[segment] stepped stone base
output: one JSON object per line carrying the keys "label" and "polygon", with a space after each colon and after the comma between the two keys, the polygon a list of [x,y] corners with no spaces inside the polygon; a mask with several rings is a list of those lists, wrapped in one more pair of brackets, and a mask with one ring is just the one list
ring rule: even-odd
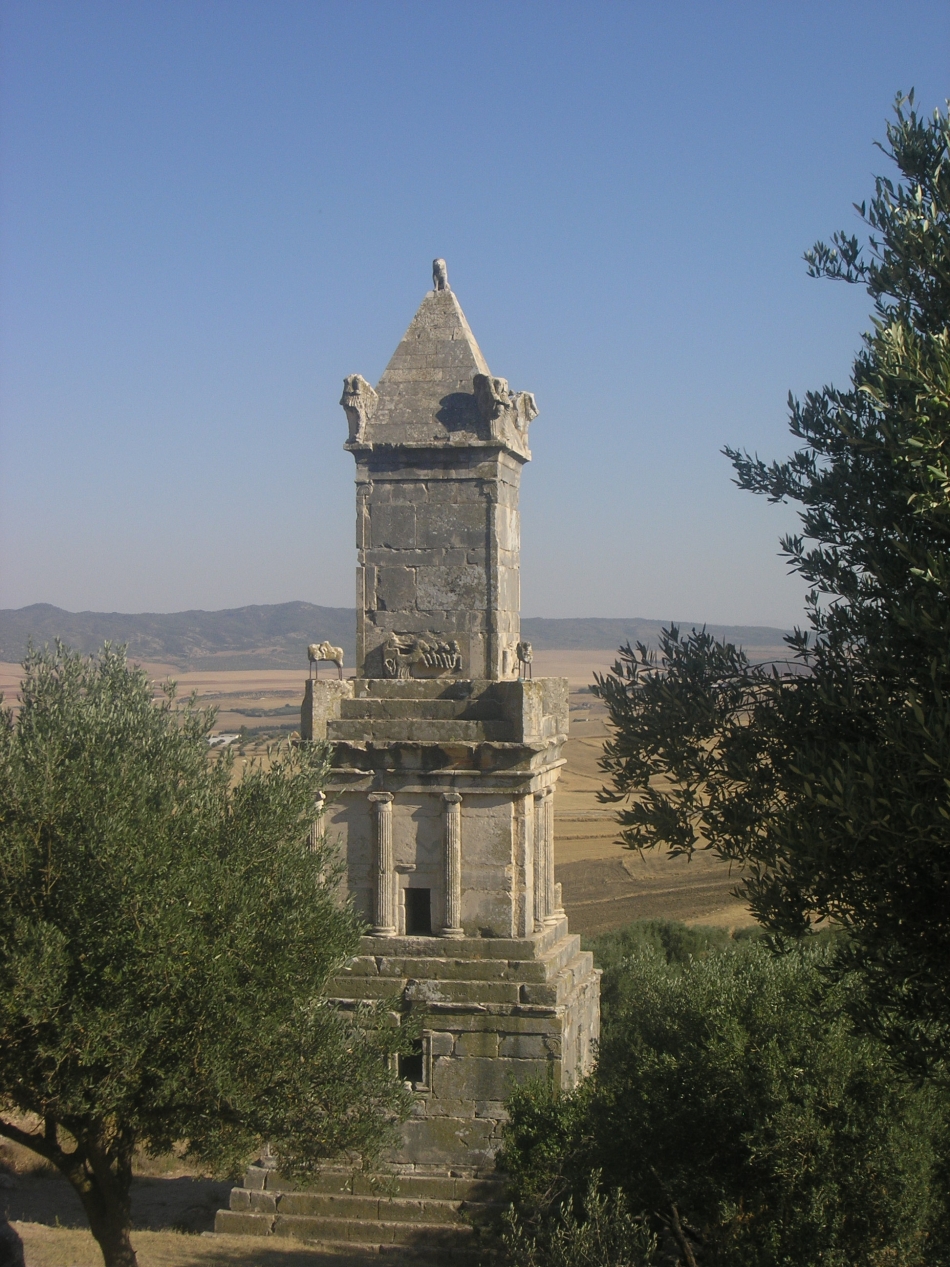
{"label": "stepped stone base", "polygon": [[292,1238],[352,1256],[385,1256],[397,1262],[475,1263],[504,1207],[504,1184],[495,1178],[439,1174],[370,1174],[341,1167],[327,1167],[306,1181],[287,1181],[274,1170],[252,1166],[242,1186],[232,1189],[229,1209],[217,1212],[216,1233]]}
{"label": "stepped stone base", "polygon": [[217,1232],[298,1238],[329,1249],[391,1255],[406,1261],[432,1256],[437,1261],[475,1261],[504,1205],[504,1184],[494,1172],[494,1157],[501,1145],[506,1099],[517,1084],[539,1076],[564,1089],[574,1086],[590,1067],[599,1027],[599,973],[562,916],[530,938],[363,937],[360,954],[329,986],[340,1007],[357,1007],[360,1001],[401,995],[408,1012],[422,1015],[423,1035],[413,1114],[404,1125],[401,1146],[385,1157],[386,1172],[373,1175],[329,1165],[311,1179],[290,1182],[262,1166],[250,1169],[242,1187],[233,1189],[229,1210],[218,1212]]}
{"label": "stepped stone base", "polygon": [[599,1032],[599,973],[562,915],[541,932],[526,938],[365,937],[359,954],[329,986],[341,1005],[355,1007],[360,1001],[400,995],[410,1013],[422,1017],[423,1031],[420,1076],[412,1080],[417,1096],[412,1116],[403,1129],[403,1145],[387,1161],[401,1168],[447,1167],[454,1173],[483,1174],[490,1170],[501,1140],[506,1098],[526,1079],[542,1077],[558,1088],[571,1089],[590,1069]]}

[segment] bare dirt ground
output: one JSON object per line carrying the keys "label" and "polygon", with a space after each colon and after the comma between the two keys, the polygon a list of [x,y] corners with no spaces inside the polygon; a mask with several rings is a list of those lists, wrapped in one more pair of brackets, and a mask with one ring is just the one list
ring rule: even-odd
{"label": "bare dirt ground", "polygon": [[[362,1267],[371,1260],[325,1253],[312,1248],[274,1238],[263,1244],[253,1238],[230,1236],[196,1236],[173,1232],[138,1231],[133,1233],[132,1241],[140,1267]],[[24,1244],[26,1267],[102,1267],[102,1256],[89,1231],[15,1221],[14,1225]]]}
{"label": "bare dirt ground", "polygon": [[[133,1243],[141,1267],[199,1267],[228,1264],[238,1267],[305,1267],[318,1262],[326,1267],[356,1267],[356,1260],[323,1253],[297,1243],[270,1242],[265,1246],[249,1238],[211,1236],[216,1210],[227,1204],[231,1182],[212,1179],[188,1169],[176,1156],[140,1160],[132,1192]],[[90,1232],[82,1207],[71,1186],[34,1154],[6,1140],[0,1143],[0,1213],[9,1219],[23,1240],[27,1267],[101,1267],[102,1255]]]}

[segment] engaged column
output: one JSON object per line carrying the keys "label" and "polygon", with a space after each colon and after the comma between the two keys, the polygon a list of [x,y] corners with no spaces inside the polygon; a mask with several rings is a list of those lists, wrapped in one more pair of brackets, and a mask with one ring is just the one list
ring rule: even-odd
{"label": "engaged column", "polygon": [[557,921],[556,908],[557,904],[555,888],[553,788],[546,788],[542,804],[544,844],[544,877],[545,885],[544,912],[545,922],[550,924]]}
{"label": "engaged column", "polygon": [[441,936],[459,938],[465,936],[461,923],[461,820],[460,805],[462,797],[456,792],[444,792],[443,796],[444,808],[444,853],[445,899],[444,925]]}
{"label": "engaged column", "polygon": [[392,808],[393,794],[384,792],[370,794],[368,799],[375,806],[375,848],[376,870],[375,901],[375,924],[372,933],[377,936],[394,936],[396,931],[393,916],[393,893],[394,869],[392,835]]}
{"label": "engaged column", "polygon": [[535,931],[541,931],[544,925],[546,911],[545,907],[546,897],[546,853],[544,804],[546,799],[546,790],[542,790],[534,794],[534,812],[533,907]]}

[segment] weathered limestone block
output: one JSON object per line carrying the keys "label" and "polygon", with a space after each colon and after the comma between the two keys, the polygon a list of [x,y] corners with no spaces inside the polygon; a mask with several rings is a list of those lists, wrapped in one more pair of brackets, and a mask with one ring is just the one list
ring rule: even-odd
{"label": "weathered limestone block", "polygon": [[353,680],[320,680],[308,679],[305,684],[304,698],[301,708],[301,718],[300,735],[303,740],[312,741],[325,740],[327,735],[327,724],[330,719],[340,717],[342,700],[352,697],[353,687]]}
{"label": "weathered limestone block", "polygon": [[454,1055],[459,1057],[472,1056],[485,1057],[493,1059],[499,1055],[499,1034],[493,1030],[460,1034],[454,1045]]}
{"label": "weathered limestone block", "polygon": [[407,1121],[403,1129],[403,1145],[394,1159],[411,1158],[416,1165],[427,1166],[441,1165],[461,1167],[476,1171],[490,1167],[494,1153],[498,1146],[498,1133],[495,1120],[483,1118],[457,1118],[441,1116]]}

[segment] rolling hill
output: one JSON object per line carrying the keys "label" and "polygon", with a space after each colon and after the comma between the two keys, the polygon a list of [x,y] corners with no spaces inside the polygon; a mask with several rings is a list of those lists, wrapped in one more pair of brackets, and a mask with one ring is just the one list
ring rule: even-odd
{"label": "rolling hill", "polygon": [[[299,601],[212,611],[195,610],[172,613],[125,613],[69,612],[48,604],[35,604],[24,608],[0,610],[0,661],[20,662],[31,638],[38,647],[58,639],[88,654],[108,640],[127,644],[131,656],[139,660],[171,664],[183,670],[208,669],[230,670],[305,667],[307,643],[325,639],[343,647],[347,664],[352,665],[355,657],[355,611],[348,608],[325,607]],[[556,619],[522,618],[522,635],[538,650],[614,649],[628,641],[655,644],[659,632],[668,622],[635,618],[625,619],[579,618]],[[782,645],[783,630],[769,627],[709,625],[710,632],[752,650],[772,653]]]}

